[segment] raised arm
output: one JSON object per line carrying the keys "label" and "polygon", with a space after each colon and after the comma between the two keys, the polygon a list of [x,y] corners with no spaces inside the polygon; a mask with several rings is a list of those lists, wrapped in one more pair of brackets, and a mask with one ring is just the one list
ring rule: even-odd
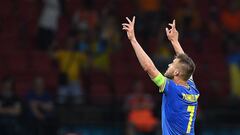
{"label": "raised arm", "polygon": [[134,15],[132,22],[127,16],[126,18],[128,22],[129,23],[124,23],[122,24],[123,28],[121,28],[127,32],[128,39],[129,39],[134,50],[139,62],[144,70],[145,71],[147,72],[151,79],[153,79],[159,75],[160,74],[161,74],[157,69],[154,64],[150,58],[145,52],[140,45],[136,39],[134,29],[135,20],[135,16]]}
{"label": "raised arm", "polygon": [[177,55],[178,54],[184,53],[184,52],[178,40],[179,33],[178,32],[176,29],[175,20],[173,20],[173,23],[169,23],[169,24],[171,27],[171,29],[166,28],[166,32],[167,36],[171,43]]}
{"label": "raised arm", "polygon": [[[166,32],[167,36],[171,43],[174,49],[176,54],[178,54],[185,53],[182,48],[178,40],[179,34],[177,30],[176,31],[176,27],[175,20],[173,20],[173,23],[169,23],[169,24],[171,27],[171,29],[168,29],[166,26]],[[193,80],[193,78],[191,75],[190,79]]]}

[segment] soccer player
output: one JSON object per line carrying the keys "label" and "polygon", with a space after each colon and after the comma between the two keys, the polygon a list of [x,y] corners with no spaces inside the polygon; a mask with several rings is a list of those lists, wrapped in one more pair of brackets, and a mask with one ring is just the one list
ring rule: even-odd
{"label": "soccer player", "polygon": [[163,93],[162,102],[162,131],[163,135],[194,135],[194,125],[196,117],[196,113],[197,109],[199,93],[192,78],[192,75],[195,69],[195,65],[191,58],[186,55],[180,45],[178,41],[178,32],[175,26],[175,20],[171,23],[169,23],[171,29],[166,28],[166,33],[168,38],[171,42],[174,49],[176,53],[176,56],[172,63],[168,65],[168,68],[164,75],[161,74],[155,66],[151,59],[149,57],[144,51],[136,39],[134,29],[135,19],[135,15],[131,21],[128,17],[127,19],[128,23],[122,23],[123,28],[121,29],[125,30],[138,59],[140,63],[143,68],[148,74],[153,81],[159,88],[159,92]]}

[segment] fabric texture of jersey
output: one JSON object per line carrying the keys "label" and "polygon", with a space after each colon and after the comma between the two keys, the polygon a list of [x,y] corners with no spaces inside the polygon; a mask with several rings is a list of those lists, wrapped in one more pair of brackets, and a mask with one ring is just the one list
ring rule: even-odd
{"label": "fabric texture of jersey", "polygon": [[166,82],[165,87],[163,91],[162,104],[162,129],[163,135],[194,135],[194,125],[196,117],[197,106],[198,104],[197,100],[199,96],[199,92],[196,87],[192,79],[187,81],[189,87],[185,87],[180,85],[178,85],[173,81],[169,79],[166,79]]}

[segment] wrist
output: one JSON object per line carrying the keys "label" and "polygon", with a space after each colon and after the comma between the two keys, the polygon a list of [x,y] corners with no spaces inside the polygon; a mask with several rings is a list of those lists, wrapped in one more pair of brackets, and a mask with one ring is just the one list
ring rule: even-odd
{"label": "wrist", "polygon": [[134,37],[130,39],[129,38],[130,42],[136,42],[137,41],[135,37]]}
{"label": "wrist", "polygon": [[178,40],[176,39],[172,39],[174,40],[170,40],[172,44],[173,43],[174,45],[174,43],[178,43]]}

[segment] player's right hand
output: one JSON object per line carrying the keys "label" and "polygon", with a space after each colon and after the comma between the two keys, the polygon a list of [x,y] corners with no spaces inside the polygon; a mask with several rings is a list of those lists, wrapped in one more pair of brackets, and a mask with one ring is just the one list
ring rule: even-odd
{"label": "player's right hand", "polygon": [[135,26],[135,15],[132,20],[132,22],[127,16],[126,18],[128,22],[129,23],[124,23],[122,24],[123,28],[121,28],[127,32],[128,39],[131,40],[135,39],[134,24]]}
{"label": "player's right hand", "polygon": [[177,30],[176,29],[175,20],[173,20],[173,23],[169,23],[169,24],[171,27],[171,29],[168,29],[166,26],[166,32],[167,36],[170,41],[178,41],[178,35],[179,35]]}

